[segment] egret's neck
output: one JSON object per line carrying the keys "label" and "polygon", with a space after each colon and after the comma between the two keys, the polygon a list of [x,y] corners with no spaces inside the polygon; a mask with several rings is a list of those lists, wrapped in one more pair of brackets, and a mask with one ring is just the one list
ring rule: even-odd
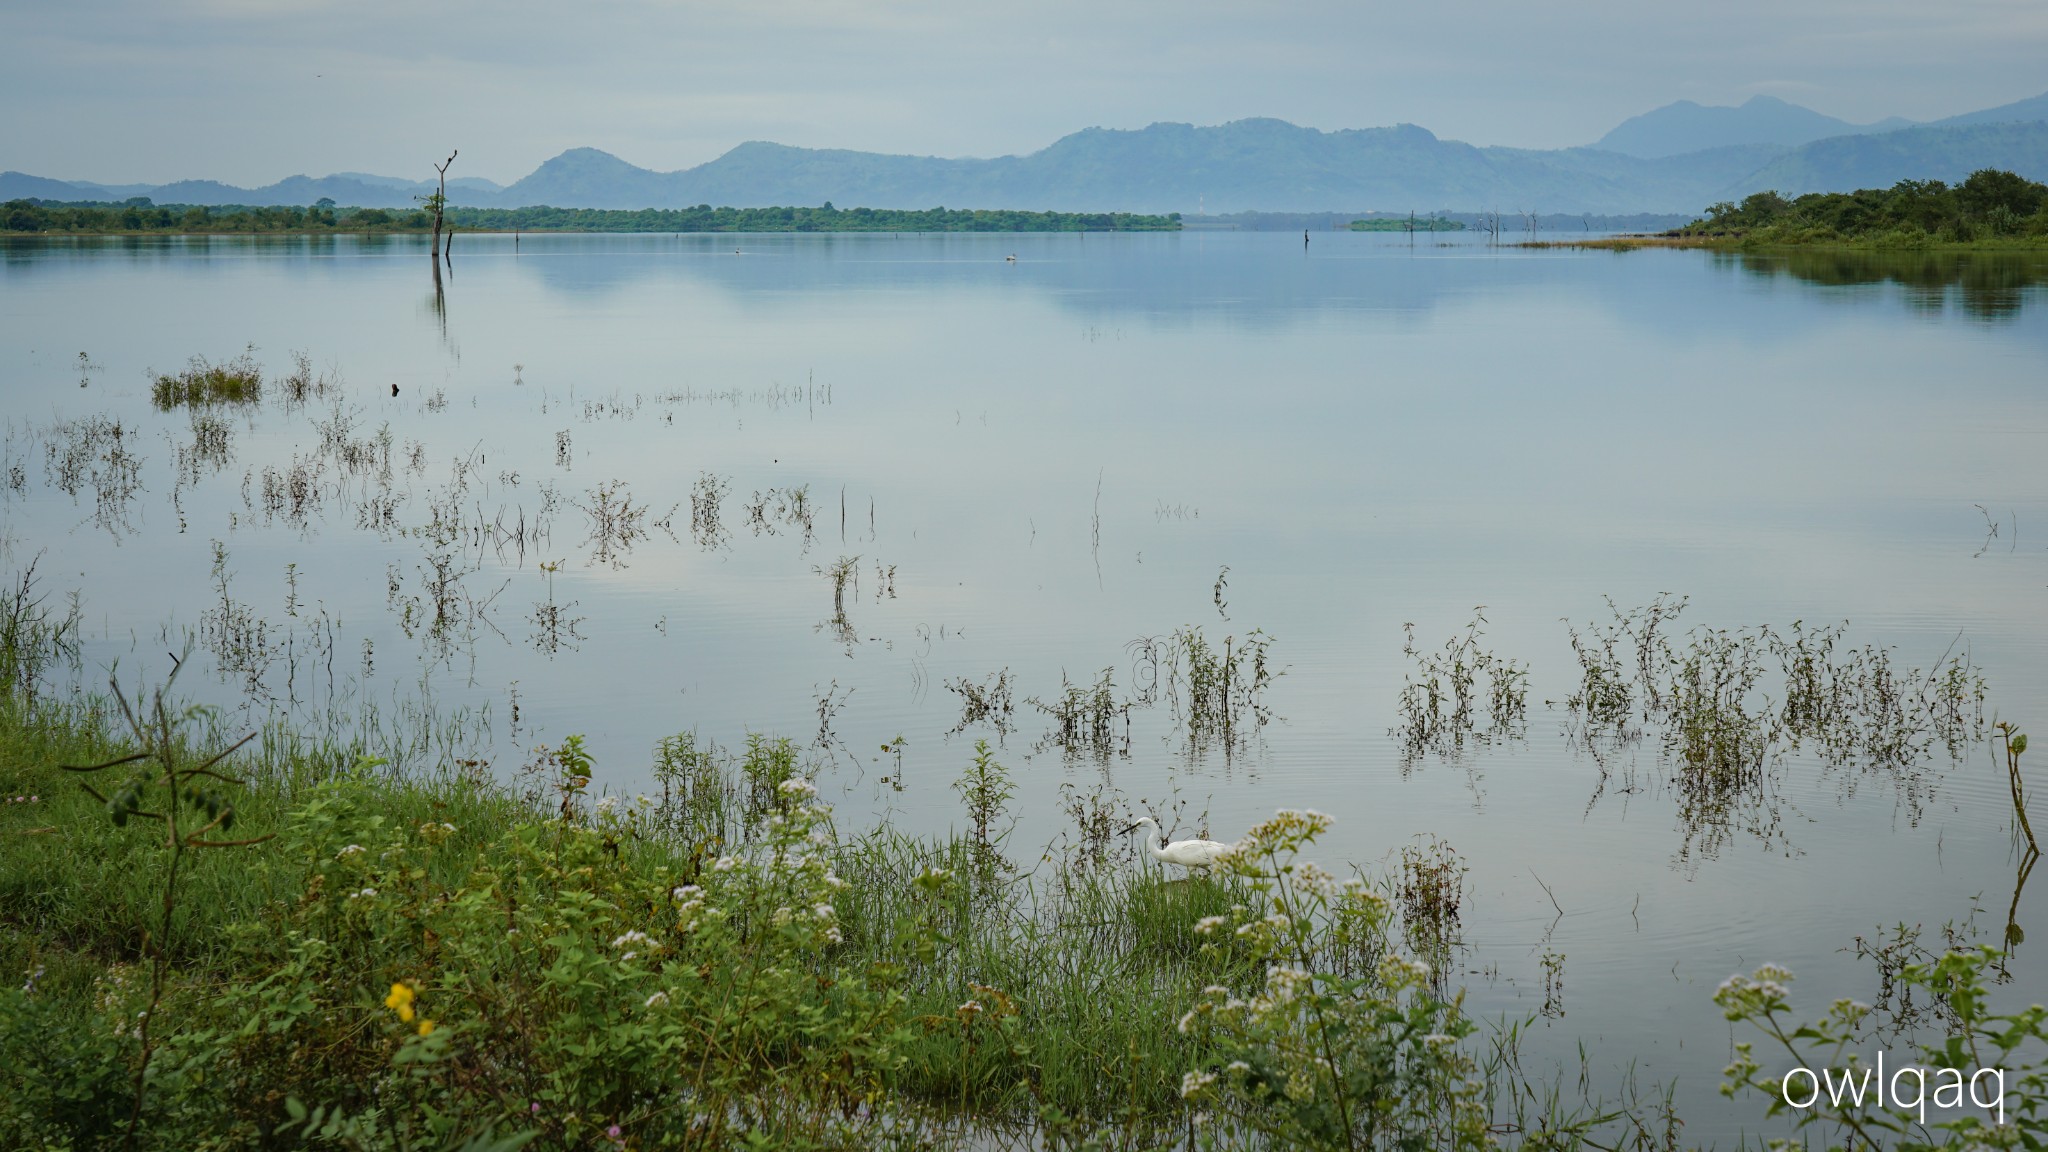
{"label": "egret's neck", "polygon": [[1157,859],[1164,860],[1164,849],[1166,842],[1163,833],[1151,819],[1143,819],[1138,822],[1142,827],[1148,830],[1144,841],[1148,854]]}

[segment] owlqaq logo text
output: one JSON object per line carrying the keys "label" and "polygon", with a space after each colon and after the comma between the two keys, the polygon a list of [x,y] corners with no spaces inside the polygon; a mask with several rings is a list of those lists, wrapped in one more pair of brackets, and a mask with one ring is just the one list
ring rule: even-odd
{"label": "owlqaq logo text", "polygon": [[[1864,1106],[1865,1102],[1903,1112],[1917,1109],[1919,1122],[1925,1123],[1930,1102],[1936,1109],[1953,1110],[1969,1105],[1996,1113],[1996,1124],[2004,1124],[2005,1069],[1983,1068],[1966,1078],[1960,1069],[1906,1065],[1886,1076],[1884,1052],[1879,1052],[1874,1066],[1813,1070],[1802,1066],[1791,1069],[1780,1080],[1780,1093],[1787,1106],[1804,1111],[1815,1109],[1824,1097],[1835,1108]],[[1988,1082],[1989,1094],[1979,1095],[1979,1081]]]}

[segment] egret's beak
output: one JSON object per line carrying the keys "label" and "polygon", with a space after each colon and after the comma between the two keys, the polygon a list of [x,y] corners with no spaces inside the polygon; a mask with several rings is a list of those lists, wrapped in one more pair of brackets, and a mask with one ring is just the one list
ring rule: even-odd
{"label": "egret's beak", "polygon": [[1136,823],[1131,823],[1121,834],[1126,834],[1126,835],[1140,827],[1140,824]]}

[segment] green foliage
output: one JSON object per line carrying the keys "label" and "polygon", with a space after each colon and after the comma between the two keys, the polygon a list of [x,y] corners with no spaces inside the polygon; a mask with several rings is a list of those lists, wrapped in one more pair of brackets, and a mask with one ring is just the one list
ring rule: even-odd
{"label": "green foliage", "polygon": [[176,374],[158,374],[152,381],[151,392],[152,404],[161,411],[169,411],[181,406],[198,407],[226,403],[253,403],[261,399],[262,375],[250,351],[246,352],[232,360],[216,364],[200,356],[193,357],[184,371]]}
{"label": "green foliage", "polygon": [[64,615],[57,615],[40,588],[36,572],[41,556],[26,564],[12,585],[0,587],[0,695],[32,700],[45,689],[44,676],[54,662],[76,662],[81,651],[79,631],[82,615],[75,597]]}
{"label": "green foliage", "polygon": [[1706,215],[1673,234],[1688,237],[1732,239],[1759,245],[1859,240],[1889,247],[1918,247],[1942,243],[2048,238],[2048,187],[2004,170],[1982,169],[1954,188],[1941,181],[1901,181],[1888,189],[1867,189],[1844,193],[1810,193],[1790,200],[1773,191],[1754,193],[1738,204],[1723,202],[1708,207]]}
{"label": "green foliage", "polygon": [[1008,770],[997,761],[985,740],[978,740],[971,765],[953,785],[966,807],[980,873],[989,876],[997,875],[1009,868],[1001,853],[1002,844],[1011,829],[1000,826],[1005,814],[1004,805],[1014,795],[1015,789]]}
{"label": "green foliage", "polygon": [[1433,214],[1427,217],[1417,217],[1411,213],[1408,217],[1375,217],[1352,220],[1348,226],[1351,231],[1385,232],[1451,232],[1466,230],[1466,224],[1462,221],[1447,218]]}
{"label": "green foliage", "polygon": [[[1498,737],[1519,735],[1526,720],[1528,667],[1479,645],[1486,622],[1483,606],[1476,608],[1464,634],[1450,638],[1440,652],[1426,652],[1416,646],[1414,624],[1405,622],[1403,653],[1416,667],[1405,675],[1399,702],[1400,723],[1389,732],[1401,742],[1405,758],[1411,761],[1431,751],[1448,756],[1458,754],[1470,740],[1482,744]],[[1482,702],[1478,686],[1481,675],[1488,679],[1484,702],[1489,723],[1482,729],[1477,721]]]}
{"label": "green foliage", "polygon": [[[1211,983],[1253,989],[1264,977],[1257,950],[1205,948],[1204,922],[1272,913],[1274,897],[1235,877],[1177,883],[1102,865],[1054,869],[1050,883],[984,864],[1001,842],[1010,777],[984,747],[961,778],[974,830],[951,840],[917,841],[883,830],[849,842],[836,835],[789,741],[758,736],[731,754],[694,737],[670,737],[656,751],[662,796],[599,796],[600,766],[578,738],[542,752],[518,796],[461,776],[399,777],[379,761],[301,745],[245,746],[236,822],[281,835],[239,851],[196,854],[180,866],[174,933],[160,932],[168,867],[161,840],[110,823],[103,802],[60,784],[55,762],[125,758],[132,746],[89,701],[33,706],[19,693],[0,700],[0,787],[38,799],[0,811],[0,963],[27,986],[0,996],[0,1146],[91,1148],[121,1141],[147,1019],[153,1029],[139,1147],[487,1148],[537,1132],[535,1147],[868,1146],[885,1137],[921,1144],[971,1126],[1031,1125],[1055,1143],[1111,1134],[1125,1147],[1165,1138],[1203,1106],[1179,1095],[1186,1070],[1224,1066],[1226,1047],[1173,1026]],[[1316,930],[1316,962],[1348,979],[1369,975],[1383,946],[1358,930]],[[185,764],[209,738],[195,729],[164,745]]]}
{"label": "green foliage", "polygon": [[[2003,1119],[1969,1114],[1931,1121],[1922,1110],[1896,1106],[1897,1091],[1888,1103],[1881,1083],[1871,1095],[1828,1092],[1814,1085],[1812,1104],[1796,1107],[1787,1098],[1791,1070],[1803,1068],[1843,1082],[1870,1075],[1853,1049],[1863,1038],[1872,1007],[1849,999],[1836,1000],[1822,1018],[1802,1025],[1792,1021],[1788,970],[1767,964],[1750,976],[1732,976],[1714,996],[1729,1021],[1751,1025],[1789,1062],[1787,1074],[1771,1075],[1756,1054],[1753,1041],[1739,1041],[1721,1089],[1726,1096],[1763,1094],[1770,1117],[1794,1113],[1796,1130],[1820,1129],[1817,1142],[1826,1148],[1919,1150],[1941,1148],[2041,1148],[2048,1142],[2048,1058],[2041,1049],[2048,1041],[2048,1009],[2037,1004],[2009,1014],[1992,1011],[1985,975],[1996,970],[2002,954],[1988,947],[1951,950],[1930,962],[1904,965],[1897,978],[1905,986],[1923,990],[1945,1007],[1953,1022],[1941,1041],[1918,1046],[1919,1063],[1936,1072],[1922,1077],[1922,1088],[1931,1100],[1947,1069],[1964,1082],[1981,1070],[2002,1069]],[[1802,1078],[1789,1093],[1803,1101],[1810,1088]],[[1894,1070],[1906,1063],[1894,1057]]]}
{"label": "green foliage", "polygon": [[1430,968],[1386,947],[1389,904],[1360,881],[1341,882],[1297,856],[1330,822],[1318,813],[1284,812],[1251,832],[1224,864],[1227,873],[1262,898],[1263,914],[1247,903],[1203,924],[1218,951],[1237,952],[1266,967],[1264,980],[1252,989],[1213,986],[1182,1020],[1180,1030],[1203,1037],[1219,1050],[1205,1068],[1185,1074],[1182,1095],[1213,1107],[1277,1147],[1328,1149],[1477,1149],[1490,1144],[1476,1066],[1458,1042],[1473,1030],[1456,1005],[1432,994]]}

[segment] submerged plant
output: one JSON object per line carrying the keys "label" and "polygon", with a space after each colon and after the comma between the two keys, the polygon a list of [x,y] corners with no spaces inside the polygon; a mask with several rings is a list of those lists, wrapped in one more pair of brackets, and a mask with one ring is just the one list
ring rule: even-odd
{"label": "submerged plant", "polygon": [[1441,992],[1441,975],[1449,969],[1451,956],[1459,944],[1460,913],[1465,895],[1464,877],[1469,869],[1450,844],[1433,836],[1424,836],[1417,843],[1402,846],[1395,892],[1400,906],[1402,926],[1411,949],[1431,962]]}
{"label": "submerged plant", "polygon": [[[1399,702],[1400,723],[1389,733],[1400,741],[1406,758],[1411,761],[1428,752],[1452,756],[1470,741],[1484,743],[1494,739],[1520,736],[1526,716],[1528,668],[1481,646],[1484,606],[1476,609],[1463,634],[1448,640],[1440,652],[1424,652],[1415,645],[1415,625],[1405,622],[1403,653],[1416,666],[1405,675]],[[1478,684],[1482,675],[1488,681],[1483,697]],[[1487,713],[1484,728],[1479,721],[1482,709]]]}
{"label": "submerged plant", "polygon": [[2020,770],[2020,758],[2028,746],[2028,737],[2009,722],[2000,722],[1995,725],[1998,738],[2003,743],[2011,798],[2016,822],[2026,842],[2030,853],[2038,855],[2039,849],[2028,815],[2024,784]]}
{"label": "submerged plant", "polygon": [[183,373],[155,375],[151,387],[152,403],[160,410],[168,411],[181,406],[197,406],[217,404],[248,404],[260,400],[262,392],[262,373],[254,361],[253,346],[232,360],[216,364],[201,356],[194,356]]}
{"label": "submerged plant", "polygon": [[[1092,686],[1084,687],[1072,684],[1062,672],[1062,693],[1050,703],[1033,696],[1025,701],[1052,718],[1057,726],[1047,739],[1068,751],[1085,751],[1104,759],[1116,750],[1128,748],[1130,703],[1117,701],[1113,681],[1114,668],[1105,668]],[[1118,733],[1114,723],[1122,720],[1123,730]]]}
{"label": "submerged plant", "polygon": [[963,676],[946,680],[944,687],[961,699],[961,718],[948,734],[957,734],[972,725],[984,724],[995,729],[1000,736],[1008,733],[1014,711],[1013,687],[1009,671],[1006,667],[978,682]]}

